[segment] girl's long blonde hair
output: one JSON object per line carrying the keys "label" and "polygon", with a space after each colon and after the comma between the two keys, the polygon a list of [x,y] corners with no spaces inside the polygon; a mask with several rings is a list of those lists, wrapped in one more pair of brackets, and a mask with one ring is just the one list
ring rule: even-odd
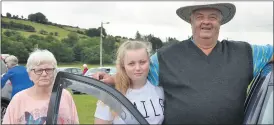
{"label": "girl's long blonde hair", "polygon": [[124,66],[124,58],[127,50],[131,50],[144,49],[142,48],[146,49],[148,57],[150,56],[151,44],[149,42],[137,41],[127,41],[123,43],[122,43],[119,48],[117,52],[116,66],[117,70],[115,78],[115,88],[119,91],[124,95],[126,94],[126,92],[130,86],[131,82],[131,81],[127,74],[126,73]]}
{"label": "girl's long blonde hair", "polygon": [[[147,51],[148,57],[150,56],[151,46],[152,45],[148,42],[138,41],[125,41],[127,42],[123,42],[118,49],[117,54],[116,63],[116,67],[117,71],[115,77],[115,88],[124,95],[125,95],[129,87],[130,87],[131,81],[127,74],[126,73],[124,66],[124,60],[125,54],[127,50],[135,50],[145,48]],[[114,119],[117,118],[118,114],[114,111],[111,109],[110,109],[112,116],[113,114]],[[99,99],[97,104],[103,105],[107,106],[101,101]]]}

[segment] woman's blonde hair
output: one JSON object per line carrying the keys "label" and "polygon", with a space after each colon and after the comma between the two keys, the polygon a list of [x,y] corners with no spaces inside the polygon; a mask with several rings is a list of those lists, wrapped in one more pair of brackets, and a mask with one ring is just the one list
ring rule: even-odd
{"label": "woman's blonde hair", "polygon": [[130,87],[131,81],[127,74],[126,73],[124,66],[124,58],[127,50],[131,50],[144,49],[142,48],[146,49],[146,50],[148,57],[150,56],[151,46],[152,45],[148,42],[138,41],[127,41],[123,43],[122,43],[118,49],[117,53],[116,66],[117,70],[115,78],[115,88],[123,94],[125,95],[129,87]]}

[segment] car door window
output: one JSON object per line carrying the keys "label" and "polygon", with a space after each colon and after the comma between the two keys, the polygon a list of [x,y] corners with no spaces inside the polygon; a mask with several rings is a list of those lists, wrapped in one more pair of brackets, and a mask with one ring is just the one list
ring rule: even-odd
{"label": "car door window", "polygon": [[82,74],[82,70],[81,69],[77,69],[77,74]]}
{"label": "car door window", "polygon": [[76,74],[77,74],[77,69],[73,68],[71,69],[71,73]]}
{"label": "car door window", "polygon": [[71,69],[69,68],[64,70],[66,71],[65,72],[71,73]]}
{"label": "car door window", "polygon": [[[63,72],[58,72],[54,85],[50,101],[49,106],[47,117],[47,124],[56,124],[58,115],[60,101],[62,93],[63,88],[68,89],[72,89],[86,94],[94,97],[101,101],[108,106],[123,119],[126,124],[148,124],[148,122],[144,119],[142,115],[127,98],[115,89],[112,87],[97,80],[90,78]],[[79,113],[80,113],[78,110],[78,116],[80,116]],[[94,117],[94,115],[91,116]]]}

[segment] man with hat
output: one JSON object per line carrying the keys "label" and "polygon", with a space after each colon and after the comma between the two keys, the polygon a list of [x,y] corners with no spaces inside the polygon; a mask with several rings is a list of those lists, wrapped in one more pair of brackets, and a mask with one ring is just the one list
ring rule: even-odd
{"label": "man with hat", "polygon": [[[236,11],[235,5],[228,3],[220,3],[216,4],[212,4],[189,6],[179,8],[176,12],[180,18],[191,24],[193,36],[191,38],[175,44],[160,48],[151,58],[150,70],[148,79],[152,84],[163,86],[165,93],[164,113],[165,117],[164,124],[242,124],[244,117],[244,103],[246,96],[247,87],[253,78],[264,65],[270,61],[273,56],[273,46],[268,45],[264,46],[252,45],[246,42],[225,40],[219,41],[218,39],[220,26],[225,24],[231,20],[234,16]],[[114,78],[102,73],[98,73],[93,76],[98,79],[100,75],[104,76],[103,81],[110,84],[114,82]]]}

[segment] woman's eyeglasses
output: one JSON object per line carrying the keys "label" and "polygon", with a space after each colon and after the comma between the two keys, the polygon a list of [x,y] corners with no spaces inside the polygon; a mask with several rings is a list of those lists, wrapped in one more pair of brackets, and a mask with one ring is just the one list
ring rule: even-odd
{"label": "woman's eyeglasses", "polygon": [[55,68],[47,68],[45,69],[32,69],[36,75],[41,75],[43,72],[44,70],[46,73],[47,74],[52,74],[54,72]]}

